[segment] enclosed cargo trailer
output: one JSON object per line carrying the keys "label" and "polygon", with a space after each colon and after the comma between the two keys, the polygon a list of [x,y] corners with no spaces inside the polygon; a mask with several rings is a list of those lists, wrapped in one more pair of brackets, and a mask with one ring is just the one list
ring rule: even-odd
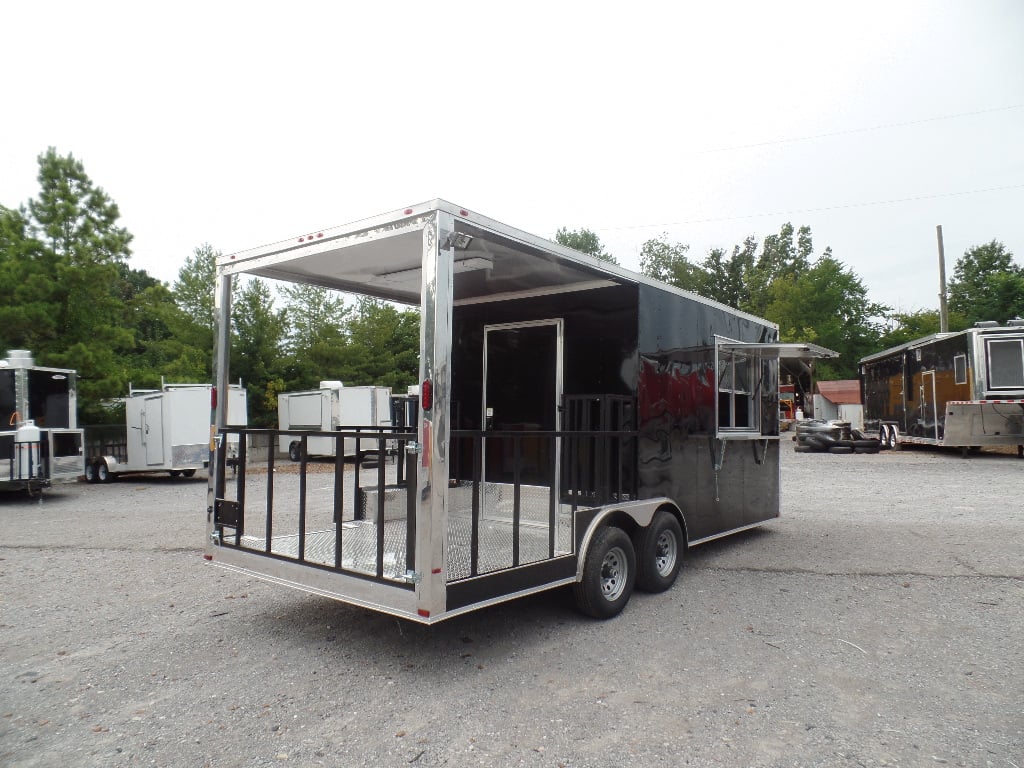
{"label": "enclosed cargo trailer", "polygon": [[[420,323],[418,406],[412,428],[381,429],[369,438],[405,444],[404,462],[367,471],[345,465],[338,450],[332,473],[307,476],[307,448],[300,445],[297,481],[278,471],[271,455],[265,467],[246,466],[231,480],[225,474],[221,448],[229,436],[253,431],[228,428],[221,408],[215,413],[219,442],[209,486],[207,560],[238,572],[425,623],[530,593],[572,584],[582,611],[603,618],[621,612],[635,586],[654,592],[673,584],[688,547],[761,524],[779,515],[779,358],[834,355],[814,345],[780,344],[774,324],[569,249],[438,199],[367,220],[222,258],[217,265],[217,382],[227,382],[232,282],[245,275],[322,286],[419,307]],[[356,434],[340,431],[302,435],[342,440]]]}
{"label": "enclosed cargo trailer", "polygon": [[[211,436],[211,415],[213,404],[213,387],[209,384],[162,384],[161,389],[130,389],[125,401],[126,437],[124,452],[90,456],[85,466],[85,477],[90,482],[107,482],[119,474],[168,472],[172,477],[183,475],[189,477],[209,465]],[[241,385],[232,385],[221,390],[228,394],[220,399],[226,411],[227,424],[244,427],[247,423],[247,392]],[[237,453],[237,435],[226,444],[225,461],[233,461]]]}
{"label": "enclosed cargo trailer", "polygon": [[[365,386],[345,387],[341,381],[321,381],[319,389],[278,394],[279,435],[278,446],[280,453],[287,453],[293,462],[301,458],[302,432],[308,431],[317,432],[354,431],[364,428],[388,427],[392,424],[391,391],[388,387]],[[339,442],[330,437],[311,436],[306,439],[306,456],[334,457]],[[354,457],[359,453],[366,453],[368,446],[359,445],[356,438],[345,438],[341,445],[344,457]]]}
{"label": "enclosed cargo trailer", "polygon": [[82,473],[83,449],[83,431],[77,427],[76,370],[36,366],[30,352],[26,350],[9,350],[7,358],[0,360],[0,417],[4,426],[0,428],[0,490],[9,491],[26,490],[31,493],[52,485],[53,481],[76,480]]}
{"label": "enclosed cargo trailer", "polygon": [[883,445],[893,448],[905,443],[954,447],[1017,446],[1018,454],[1024,454],[1024,320],[1010,320],[1005,327],[993,322],[982,323],[963,331],[930,335],[864,358],[859,366],[866,431],[877,432]]}

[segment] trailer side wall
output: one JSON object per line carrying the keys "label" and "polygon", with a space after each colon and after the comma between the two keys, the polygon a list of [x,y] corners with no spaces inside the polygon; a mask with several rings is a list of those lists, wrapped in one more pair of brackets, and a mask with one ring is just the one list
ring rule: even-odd
{"label": "trailer side wall", "polygon": [[[776,329],[735,313],[641,284],[639,299],[639,335],[641,370],[638,411],[640,416],[639,471],[639,498],[669,497],[681,506],[691,542],[779,516],[779,440],[731,440],[724,444],[714,439],[718,397],[715,375],[715,336],[751,343],[776,342]],[[768,366],[771,378],[761,386],[772,393],[761,411],[761,433],[778,436],[777,366]]]}

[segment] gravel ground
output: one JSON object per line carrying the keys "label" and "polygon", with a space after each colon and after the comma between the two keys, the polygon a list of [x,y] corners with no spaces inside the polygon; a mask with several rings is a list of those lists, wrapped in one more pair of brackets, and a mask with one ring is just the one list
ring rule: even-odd
{"label": "gravel ground", "polygon": [[206,565],[200,557],[205,528],[205,481],[154,477],[54,488],[39,503],[19,497],[0,499],[0,766],[580,766],[1024,766],[1024,557],[1024,462],[1009,456],[910,450],[869,455],[797,454],[783,441],[783,518],[754,531],[694,549],[675,588],[661,595],[636,594],[621,617],[600,623],[575,614],[567,589],[539,595],[425,627],[272,586]]}

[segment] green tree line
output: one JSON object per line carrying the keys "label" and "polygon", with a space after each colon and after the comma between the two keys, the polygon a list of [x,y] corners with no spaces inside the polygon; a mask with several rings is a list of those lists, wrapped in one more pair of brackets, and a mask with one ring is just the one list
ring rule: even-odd
{"label": "green tree line", "polygon": [[[823,379],[857,378],[857,363],[863,356],[940,331],[939,310],[899,311],[871,300],[861,278],[827,247],[815,256],[811,228],[784,223],[778,234],[767,235],[761,242],[751,236],[729,250],[713,248],[700,260],[692,259],[687,244],[670,242],[667,235],[645,241],[640,251],[640,269],[646,275],[777,323],[782,342],[813,342],[841,353],[837,359],[817,362],[817,375]],[[995,240],[968,249],[957,261],[948,288],[949,330],[962,330],[981,320],[1003,321],[1024,315],[1024,270],[1002,243]],[[614,261],[596,234],[589,230],[558,230],[556,241],[603,259]]]}
{"label": "green tree line", "polygon": [[[120,225],[118,205],[88,177],[81,161],[50,148],[38,158],[39,196],[16,208],[0,206],[0,284],[6,287],[0,299],[0,354],[10,349],[29,349],[39,365],[76,369],[78,376],[79,421],[88,424],[123,421],[123,408],[118,401],[132,388],[155,388],[162,383],[208,382],[212,380],[215,264],[220,254],[209,244],[199,245],[185,260],[172,286],[130,266],[132,235]],[[231,373],[248,388],[250,424],[276,425],[276,393],[314,387],[323,379],[340,379],[348,385],[378,384],[402,390],[418,378],[419,313],[367,298],[348,298],[322,288],[301,286],[278,289],[259,279],[248,279],[233,287]]]}
{"label": "green tree line", "polygon": [[[38,196],[17,207],[0,207],[0,350],[29,349],[41,365],[76,369],[79,377],[79,418],[85,424],[122,421],[117,402],[130,388],[152,388],[166,382],[207,382],[211,380],[216,249],[208,243],[195,247],[170,285],[130,266],[132,235],[121,225],[118,205],[89,178],[81,161],[51,148],[38,157]],[[853,378],[860,357],[938,330],[938,312],[925,310],[902,314],[871,300],[859,276],[827,248],[816,255],[810,227],[787,224],[761,241],[751,236],[730,250],[713,248],[701,259],[692,258],[687,244],[670,242],[666,234],[642,244],[640,266],[644,274],[778,323],[784,341],[811,341],[839,351],[842,357],[819,364],[821,378]],[[340,379],[349,385],[378,384],[402,390],[417,379],[419,326],[418,311],[363,297],[349,297],[314,286],[275,286],[259,279],[247,279],[233,285],[231,371],[248,388],[251,425],[274,425],[278,392],[315,387],[321,379]],[[994,241],[968,249],[956,263],[949,287],[950,325],[955,331],[979,320],[1004,320],[1024,314],[1024,271],[1001,242]],[[555,234],[559,243],[617,264],[594,231],[561,229]]]}

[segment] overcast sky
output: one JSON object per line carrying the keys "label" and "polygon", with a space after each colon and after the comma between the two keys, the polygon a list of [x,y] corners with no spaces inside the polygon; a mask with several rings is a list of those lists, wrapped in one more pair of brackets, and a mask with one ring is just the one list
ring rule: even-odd
{"label": "overcast sky", "polygon": [[119,204],[122,224],[134,235],[132,265],[171,283],[193,248],[207,242],[227,254],[439,197],[538,235],[552,237],[559,227],[593,229],[624,266],[636,269],[642,242],[666,232],[670,241],[689,244],[697,262],[713,247],[731,248],[750,234],[762,239],[786,222],[812,227],[816,254],[826,247],[862,278],[872,299],[902,310],[938,307],[936,225],[943,225],[948,273],[967,247],[999,239],[1024,265],[1024,2],[1005,0],[885,2],[542,2],[230,3],[34,2],[5,7],[0,62],[6,78],[0,124],[0,204],[14,208],[37,194],[37,157],[50,145],[83,161],[88,175]]}

